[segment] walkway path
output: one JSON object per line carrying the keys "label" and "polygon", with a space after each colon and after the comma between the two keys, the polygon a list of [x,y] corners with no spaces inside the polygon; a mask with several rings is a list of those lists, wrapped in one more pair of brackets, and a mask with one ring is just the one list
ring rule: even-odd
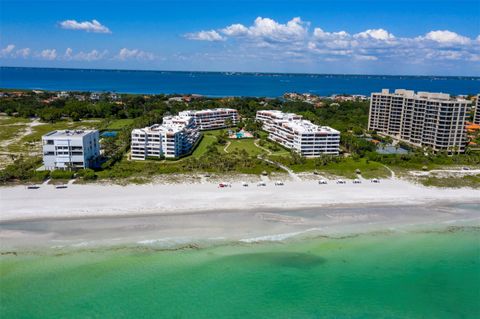
{"label": "walkway path", "polygon": [[396,174],[395,173],[392,169],[387,166],[383,164],[382,165],[390,172],[391,176],[391,179],[395,179],[396,178]]}
{"label": "walkway path", "polygon": [[259,139],[257,139],[254,141],[254,145],[259,148],[267,152],[268,155],[272,155],[272,152],[269,150],[263,147],[258,144]]}
{"label": "walkway path", "polygon": [[231,144],[231,143],[229,140],[226,145],[223,150],[224,150],[225,153],[229,153],[227,150],[227,149]]}

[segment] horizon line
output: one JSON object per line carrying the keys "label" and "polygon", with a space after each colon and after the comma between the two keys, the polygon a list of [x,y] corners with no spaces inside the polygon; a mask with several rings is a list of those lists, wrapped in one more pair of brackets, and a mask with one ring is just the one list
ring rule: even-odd
{"label": "horizon line", "polygon": [[65,70],[77,70],[100,71],[113,71],[146,72],[161,72],[184,73],[225,73],[248,74],[263,74],[267,75],[271,74],[286,75],[293,75],[297,76],[302,75],[322,75],[345,76],[371,76],[402,77],[432,77],[455,78],[480,78],[480,75],[432,75],[386,74],[339,73],[319,73],[297,72],[276,72],[254,71],[215,71],[193,70],[166,70],[144,69],[120,69],[98,68],[86,68],[64,67],[50,67],[28,66],[0,66],[0,69],[4,68],[19,69],[42,69]]}

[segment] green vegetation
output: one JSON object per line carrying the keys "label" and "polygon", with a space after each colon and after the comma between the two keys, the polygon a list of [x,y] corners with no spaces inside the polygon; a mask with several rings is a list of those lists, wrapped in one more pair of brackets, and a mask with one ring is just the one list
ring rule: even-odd
{"label": "green vegetation", "polygon": [[108,130],[120,130],[129,126],[133,123],[133,119],[116,119],[109,122],[108,125],[105,129]]}
{"label": "green vegetation", "polygon": [[353,179],[357,177],[356,170],[360,170],[362,177],[367,178],[383,178],[391,176],[390,171],[386,168],[381,163],[369,161],[368,159],[362,158],[352,159],[354,158],[344,158],[329,156],[324,156],[312,159],[306,159],[293,154],[289,157],[279,156],[271,156],[272,159],[290,167],[295,172],[316,171],[322,174],[340,176]]}
{"label": "green vegetation", "polygon": [[23,158],[25,157],[20,157],[11,164],[4,169],[0,171],[0,182],[3,183],[10,181],[23,182],[31,180],[33,178],[38,180],[38,176],[35,172],[35,169],[39,167],[41,163],[41,158],[35,157]]}
{"label": "green vegetation", "polygon": [[441,187],[446,187],[459,188],[463,187],[480,188],[480,175],[474,175],[476,176],[453,177],[444,178],[438,177],[429,177],[420,179],[421,183],[426,186]]}
{"label": "green vegetation", "polygon": [[265,152],[256,146],[253,139],[241,139],[239,140],[230,140],[230,144],[227,149],[228,152],[233,152],[237,151],[240,152],[244,151],[248,153],[251,156],[255,156]]}
{"label": "green vegetation", "polygon": [[68,180],[73,178],[74,177],[74,173],[72,171],[60,170],[54,170],[50,172],[50,177],[53,179]]}
{"label": "green vegetation", "polygon": [[[1,172],[0,182],[13,181],[40,181],[49,177],[56,178],[58,172],[46,173],[35,172],[40,159],[25,157],[41,154],[41,135],[56,129],[88,129],[113,130],[118,133],[116,137],[102,138],[101,142],[104,155],[102,168],[96,171],[80,170],[76,175],[82,181],[110,178],[115,179],[125,179],[141,183],[158,174],[202,172],[233,172],[258,174],[264,171],[270,172],[279,169],[259,159],[259,155],[290,167],[296,172],[314,171],[351,178],[356,176],[355,172],[358,168],[365,178],[390,176],[389,172],[385,165],[399,172],[413,170],[440,168],[453,165],[480,166],[480,153],[475,153],[451,156],[412,149],[408,155],[380,155],[375,152],[375,145],[361,137],[368,133],[372,138],[389,142],[387,138],[366,131],[368,116],[368,102],[356,101],[333,103],[328,99],[319,107],[305,102],[283,101],[276,99],[248,98],[194,98],[189,103],[168,101],[171,96],[161,94],[146,96],[123,94],[120,100],[112,100],[108,94],[102,94],[99,101],[90,101],[88,93],[74,92],[67,99],[59,99],[53,91],[36,94],[26,90],[23,96],[13,96],[0,99],[0,112],[4,112],[10,116],[0,116],[0,142],[4,142],[7,153],[2,156],[18,159]],[[243,128],[254,135],[256,139],[229,140],[225,129],[203,132],[203,137],[191,155],[175,160],[148,160],[144,162],[127,161],[127,156],[130,145],[131,129],[161,123],[164,115],[176,114],[186,109],[206,109],[218,107],[236,108],[243,117],[236,130]],[[254,120],[257,110],[268,108],[297,113],[317,124],[331,126],[342,132],[341,151],[345,156],[334,157],[324,156],[314,159],[306,159],[267,139],[267,133],[261,131],[261,124]],[[36,117],[43,122],[39,125],[28,117]]]}

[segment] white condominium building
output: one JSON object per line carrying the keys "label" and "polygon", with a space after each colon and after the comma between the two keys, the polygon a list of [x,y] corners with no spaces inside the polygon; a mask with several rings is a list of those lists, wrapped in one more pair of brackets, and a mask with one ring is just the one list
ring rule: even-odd
{"label": "white condominium building", "polygon": [[390,93],[388,89],[383,89],[381,93],[372,93],[371,97],[368,129],[390,136],[396,139],[410,143],[417,146],[431,147],[434,151],[463,152],[466,144],[466,136],[465,121],[471,102],[463,99],[450,98],[450,94],[421,92],[416,93],[410,90],[397,89],[394,93]]}
{"label": "white condominium building", "polygon": [[224,128],[230,126],[234,126],[238,124],[239,118],[238,111],[234,109],[224,108],[218,108],[214,109],[208,109],[196,111],[197,110],[187,110],[179,113],[179,116],[189,116],[193,117],[195,123],[200,130],[207,130]]}
{"label": "white condominium building", "polygon": [[480,125],[480,95],[477,95],[476,100],[475,112],[473,122]]}
{"label": "white condominium building", "polygon": [[97,163],[98,157],[100,156],[99,133],[97,130],[56,130],[42,136],[43,154],[43,162],[46,170],[65,169],[80,169],[94,167]]}
{"label": "white condominium building", "polygon": [[295,151],[306,157],[318,157],[324,154],[339,155],[340,132],[329,127],[316,125],[307,120],[303,120],[301,115],[290,113],[285,113],[275,110],[262,110],[257,112],[256,119],[262,122],[264,130],[269,133],[268,138],[273,141],[277,142],[285,147]]}
{"label": "white condominium building", "polygon": [[193,118],[189,116],[170,116],[164,117],[162,125],[156,124],[146,128],[132,130],[131,137],[131,158],[134,160],[144,160],[150,157],[153,158],[177,158],[189,152],[200,137],[199,131],[194,122]]}

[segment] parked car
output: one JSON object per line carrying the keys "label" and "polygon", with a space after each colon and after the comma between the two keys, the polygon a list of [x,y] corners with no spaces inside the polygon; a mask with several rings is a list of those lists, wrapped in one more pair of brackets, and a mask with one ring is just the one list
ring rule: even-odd
{"label": "parked car", "polygon": [[375,178],[370,180],[372,181],[370,182],[375,183],[380,183],[380,180]]}
{"label": "parked car", "polygon": [[341,179],[340,179],[335,182],[338,184],[346,184],[346,181]]}
{"label": "parked car", "polygon": [[264,182],[259,182],[258,184],[257,182],[257,187],[260,186],[266,186],[266,183]]}
{"label": "parked car", "polygon": [[318,183],[319,184],[327,184],[327,181],[322,179],[323,180],[319,180]]}
{"label": "parked car", "polygon": [[360,184],[361,182],[361,180],[359,179],[354,179],[353,182],[355,184]]}
{"label": "parked car", "polygon": [[275,184],[275,186],[282,186],[285,184],[281,181],[276,181]]}
{"label": "parked car", "polygon": [[221,182],[223,183],[219,183],[219,187],[222,188],[228,187],[232,187],[231,183],[225,182]]}
{"label": "parked car", "polygon": [[244,187],[248,187],[250,185],[246,182],[242,182],[242,186]]}
{"label": "parked car", "polygon": [[27,189],[38,189],[41,187],[37,185],[29,185],[28,184]]}

